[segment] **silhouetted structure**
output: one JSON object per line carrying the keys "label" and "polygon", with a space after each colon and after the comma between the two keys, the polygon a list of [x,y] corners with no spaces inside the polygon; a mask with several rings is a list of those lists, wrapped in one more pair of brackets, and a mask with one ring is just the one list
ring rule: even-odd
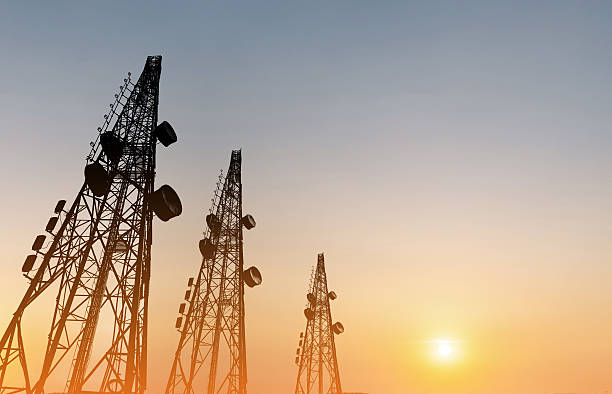
{"label": "silhouetted structure", "polygon": [[308,306],[303,312],[307,320],[305,333],[300,333],[300,340],[296,355],[296,364],[298,364],[298,371],[295,389],[295,394],[338,394],[342,393],[334,338],[334,334],[340,334],[345,331],[341,322],[332,323],[330,304],[330,300],[336,300],[337,294],[333,291],[328,291],[327,280],[323,253],[319,253],[317,265],[309,287],[310,291],[307,295]]}
{"label": "silhouetted structure", "polygon": [[[247,394],[244,292],[244,284],[253,287],[262,283],[261,273],[254,266],[244,270],[243,247],[243,227],[250,229],[256,225],[252,215],[242,216],[241,151],[232,151],[229,169],[221,188],[222,176],[219,181],[212,208],[206,217],[207,229],[199,245],[203,259],[196,279],[189,277],[187,290],[184,297],[187,303],[180,304],[176,327],[180,332],[180,338],[166,389],[166,393],[182,393],[205,392],[209,394],[222,393],[232,393]],[[230,367],[221,369],[224,364]]]}
{"label": "silhouetted structure", "polygon": [[[154,191],[156,141],[166,146],[176,141],[176,134],[167,122],[158,123],[158,103],[161,56],[147,57],[143,73],[134,85],[129,74],[115,99],[87,158],[84,182],[73,203],[64,209],[66,201],[60,201],[46,227],[52,239],[45,247],[45,235],[38,235],[33,246],[34,254],[27,257],[22,270],[31,283],[0,342],[0,392],[41,392],[50,391],[44,386],[52,374],[68,373],[64,390],[69,393],[102,392],[142,393],[146,387],[147,323],[153,212],[164,221],[180,214],[182,209],[180,201],[173,189],[166,185]],[[31,381],[21,330],[22,316],[30,304],[55,282],[60,283],[40,376],[36,381]],[[106,343],[97,342],[95,352],[93,346],[98,322],[105,322],[105,336],[112,334]],[[12,379],[18,376],[20,382],[7,384],[8,376]]]}

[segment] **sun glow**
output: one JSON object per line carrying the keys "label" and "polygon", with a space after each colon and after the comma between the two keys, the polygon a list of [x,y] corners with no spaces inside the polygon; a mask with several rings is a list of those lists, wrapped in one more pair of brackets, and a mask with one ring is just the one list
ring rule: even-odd
{"label": "sun glow", "polygon": [[450,340],[446,339],[439,339],[437,340],[428,341],[430,344],[431,355],[432,359],[439,363],[445,363],[443,364],[454,362],[458,358],[459,350],[458,345],[459,341]]}
{"label": "sun glow", "polygon": [[452,355],[453,350],[451,346],[449,344],[445,343],[440,343],[438,346],[437,351],[439,355],[445,358],[447,358]]}

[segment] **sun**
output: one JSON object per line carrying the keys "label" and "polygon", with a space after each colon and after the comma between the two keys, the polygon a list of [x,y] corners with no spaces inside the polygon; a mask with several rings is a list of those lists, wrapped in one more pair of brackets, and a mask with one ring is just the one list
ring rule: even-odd
{"label": "sun", "polygon": [[429,344],[429,353],[432,360],[437,364],[444,365],[453,364],[461,358],[462,351],[461,350],[461,341],[446,339],[436,339],[427,341]]}
{"label": "sun", "polygon": [[453,351],[452,347],[447,343],[439,343],[437,349],[437,351],[438,355],[444,358],[448,358],[452,355]]}

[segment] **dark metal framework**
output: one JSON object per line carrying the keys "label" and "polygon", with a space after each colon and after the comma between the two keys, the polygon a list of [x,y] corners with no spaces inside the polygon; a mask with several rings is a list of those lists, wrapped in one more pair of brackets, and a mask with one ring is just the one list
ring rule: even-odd
{"label": "dark metal framework", "polygon": [[336,299],[335,292],[328,292],[327,279],[325,270],[324,253],[319,253],[317,265],[310,283],[309,292],[307,296],[308,304],[304,312],[307,322],[305,333],[301,333],[299,346],[296,359],[298,366],[298,371],[295,389],[296,394],[342,394],[334,337],[334,334],[340,334],[344,329],[341,323],[332,324],[330,305],[330,299]]}
{"label": "dark metal framework", "polygon": [[[242,212],[241,150],[232,151],[229,169],[223,183],[220,175],[212,206],[207,217],[207,228],[201,245],[203,259],[195,281],[190,277],[185,298],[188,306],[184,303],[180,305],[176,326],[181,334],[166,389],[166,393],[184,393],[205,392],[209,394],[224,393],[247,394],[244,291],[245,277],[256,270],[256,283],[247,283],[250,287],[261,283],[261,276],[254,266],[244,272],[243,245],[243,224],[248,228],[254,227],[244,223]],[[210,241],[209,249],[202,248]],[[226,362],[228,367],[222,367]]]}
{"label": "dark metal framework", "polygon": [[[52,374],[69,372],[64,391],[69,393],[98,392],[142,393],[146,387],[147,317],[151,254],[153,210],[148,202],[154,187],[156,139],[153,132],[158,122],[159,81],[161,70],[161,56],[149,56],[139,80],[134,84],[128,75],[115,99],[87,158],[89,164],[101,165],[107,176],[101,183],[108,182],[103,193],[92,191],[91,180],[84,182],[71,206],[66,210],[59,209],[59,227],[47,248],[39,253],[43,261],[25,274],[31,284],[0,341],[0,393],[21,392],[42,393],[47,390],[45,385]],[[33,382],[28,369],[21,331],[22,316],[30,304],[55,282],[60,282],[50,331],[39,378]],[[104,339],[110,343],[93,347],[98,321],[105,321]],[[103,136],[112,138],[121,147],[112,156],[104,148]],[[6,383],[10,378],[19,380],[17,384]]]}

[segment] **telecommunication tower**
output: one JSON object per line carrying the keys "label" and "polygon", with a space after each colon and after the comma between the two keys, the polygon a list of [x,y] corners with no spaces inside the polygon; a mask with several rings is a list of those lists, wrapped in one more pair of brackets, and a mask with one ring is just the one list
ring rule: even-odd
{"label": "telecommunication tower", "polygon": [[[182,208],[178,195],[168,184],[154,189],[156,143],[168,146],[177,140],[175,132],[167,122],[158,123],[159,82],[161,70],[161,56],[149,56],[137,82],[133,83],[129,73],[115,98],[86,159],[85,179],[73,203],[67,206],[65,200],[59,201],[45,229],[50,235],[49,241],[44,234],[37,236],[32,247],[33,253],[26,258],[22,270],[29,282],[29,286],[0,341],[0,393],[42,393],[51,391],[46,385],[52,376],[66,386],[54,391],[73,393],[142,393],[146,386],[147,362],[147,325],[149,282],[151,269],[152,222],[154,212],[163,222],[181,214]],[[22,333],[22,317],[30,305],[55,284],[59,287],[39,377],[33,380],[28,365]],[[94,344],[97,327],[103,323],[102,339]]]}
{"label": "telecommunication tower", "polygon": [[166,393],[191,393],[195,392],[241,394],[247,394],[247,374],[245,328],[244,284],[252,288],[262,283],[262,276],[256,267],[244,269],[243,246],[243,228],[252,229],[256,223],[251,215],[242,216],[241,150],[232,151],[229,169],[224,179],[220,176],[212,206],[206,218],[207,228],[199,246],[203,259],[196,278],[189,278],[184,299],[186,303],[180,304],[176,324],[180,337],[166,389]]}
{"label": "telecommunication tower", "polygon": [[332,323],[330,300],[336,300],[337,294],[333,291],[328,291],[327,281],[324,258],[324,253],[319,253],[317,261],[317,265],[312,277],[307,296],[307,306],[304,312],[307,322],[305,332],[300,333],[299,347],[296,352],[296,363],[298,367],[297,379],[295,389],[295,394],[342,394],[334,337],[334,334],[338,335],[344,332],[344,327],[341,322]]}

